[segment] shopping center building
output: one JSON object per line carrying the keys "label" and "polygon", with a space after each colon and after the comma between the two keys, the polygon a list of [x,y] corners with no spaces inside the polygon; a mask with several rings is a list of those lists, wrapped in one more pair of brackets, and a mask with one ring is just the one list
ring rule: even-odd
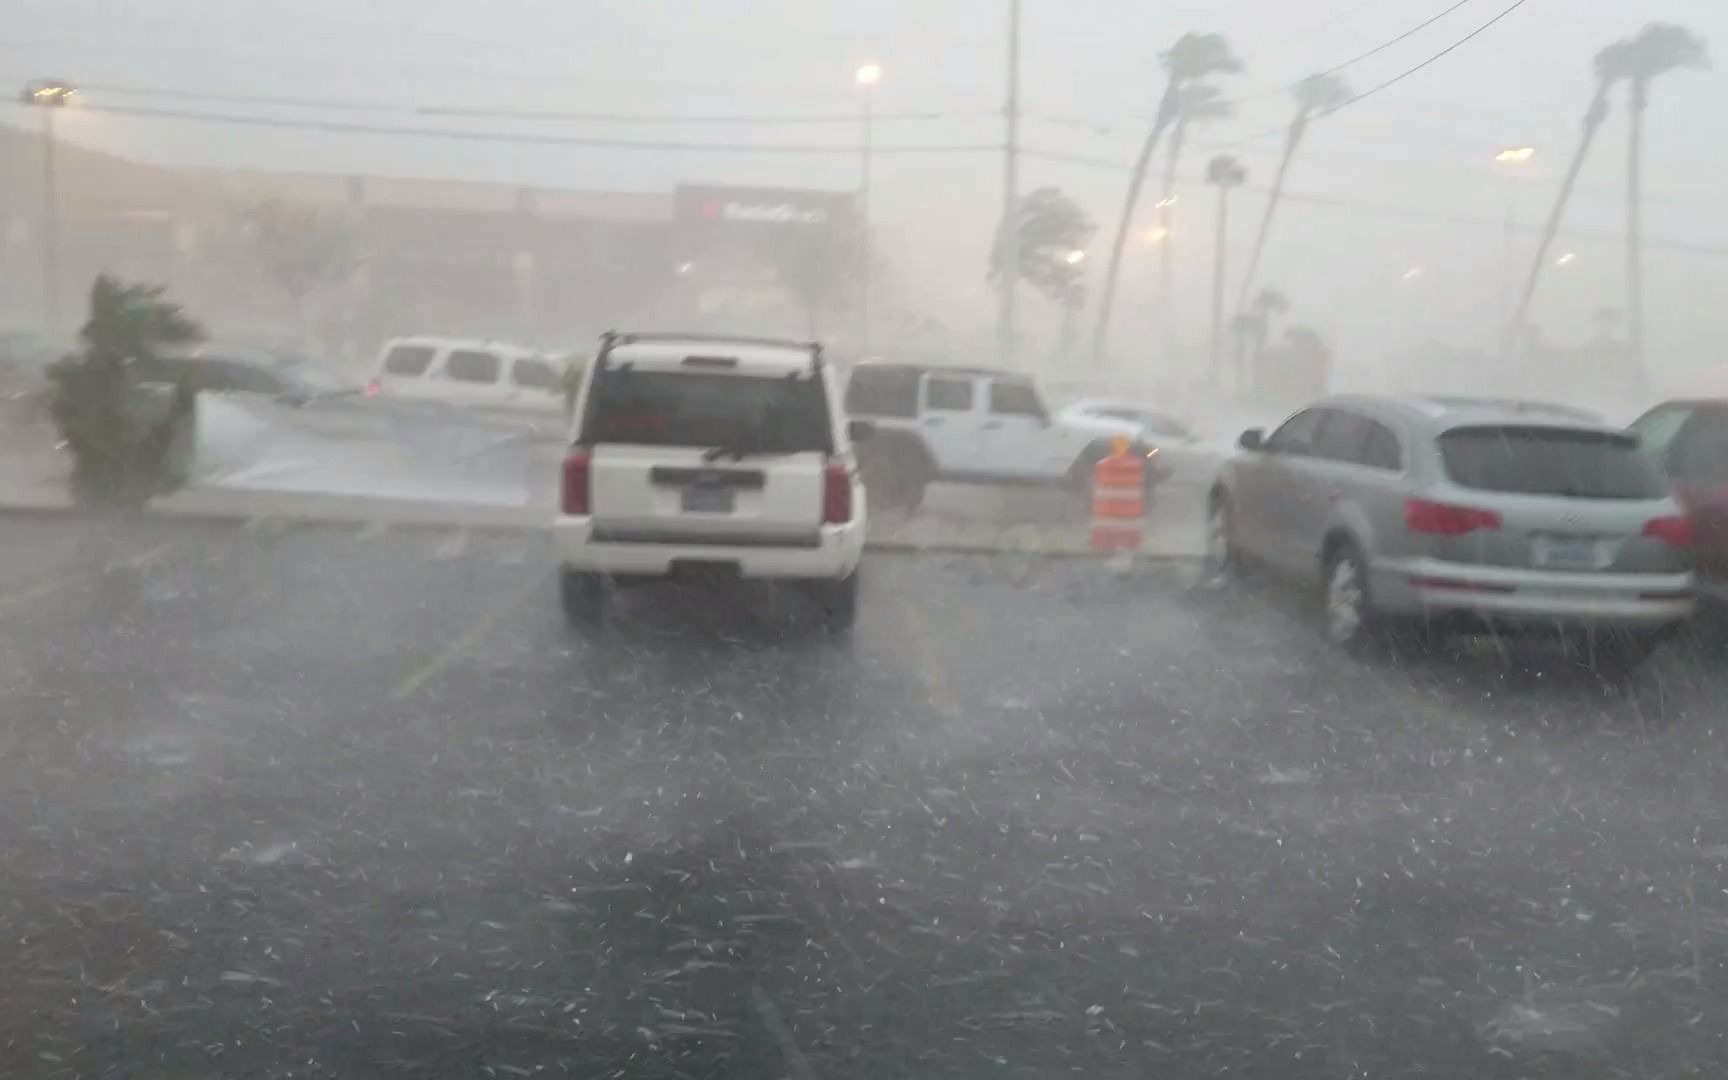
{"label": "shopping center building", "polygon": [[[408,333],[441,333],[524,341],[544,348],[579,350],[604,328],[643,325],[819,336],[842,346],[849,335],[860,256],[855,201],[850,193],[687,185],[662,193],[576,191],[497,183],[276,172],[163,169],[62,142],[56,148],[53,184],[62,333],[75,329],[90,282],[101,271],[160,284],[220,336],[309,338],[327,352],[363,358],[381,338]],[[0,327],[35,324],[46,308],[43,145],[35,134],[0,126]],[[247,215],[272,202],[313,210],[349,251],[346,270],[331,274],[298,305],[273,279]]]}

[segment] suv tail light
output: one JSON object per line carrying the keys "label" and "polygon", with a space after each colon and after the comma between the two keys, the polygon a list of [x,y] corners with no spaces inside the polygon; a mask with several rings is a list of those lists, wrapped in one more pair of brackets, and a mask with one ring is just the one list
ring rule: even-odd
{"label": "suv tail light", "polygon": [[1494,511],[1446,504],[1419,498],[1409,498],[1405,504],[1405,523],[1412,532],[1443,536],[1462,536],[1478,530],[1496,530],[1502,525],[1500,514]]}
{"label": "suv tail light", "polygon": [[1678,515],[1670,515],[1651,519],[1645,523],[1642,531],[1643,535],[1657,538],[1677,549],[1689,549],[1693,544],[1694,536],[1692,523],[1689,517]]}
{"label": "suv tail light", "polygon": [[823,476],[823,524],[844,524],[850,522],[853,516],[851,476],[846,466],[839,462],[830,462],[825,466]]}
{"label": "suv tail light", "polygon": [[363,396],[367,398],[371,398],[379,396],[383,390],[379,379],[374,378],[367,383],[363,391]]}
{"label": "suv tail light", "polygon": [[591,453],[585,449],[573,449],[564,460],[562,475],[561,510],[565,515],[587,515],[590,511],[590,491]]}

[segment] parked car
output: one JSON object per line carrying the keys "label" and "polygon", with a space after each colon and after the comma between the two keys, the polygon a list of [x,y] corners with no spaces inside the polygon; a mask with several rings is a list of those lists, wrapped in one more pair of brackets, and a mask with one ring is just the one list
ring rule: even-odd
{"label": "parked car", "polygon": [[1204,439],[1168,411],[1143,404],[1109,399],[1087,398],[1072,402],[1062,409],[1060,415],[1066,422],[1115,421],[1137,425],[1141,442],[1158,449],[1157,460],[1172,482],[1199,487],[1210,483],[1225,458],[1229,456],[1229,447],[1225,444]]}
{"label": "parked car", "polygon": [[1227,572],[1246,558],[1320,586],[1326,637],[1342,646],[1357,646],[1385,629],[1579,630],[1598,644],[1598,659],[1634,664],[1692,615],[1691,525],[1665,479],[1629,434],[1572,410],[1529,404],[1458,399],[1339,397],[1299,411],[1267,438],[1256,428],[1243,433],[1240,452],[1227,463],[1209,497],[1208,549],[1213,563]]}
{"label": "parked car", "polygon": [[391,339],[381,347],[374,374],[366,394],[480,409],[556,414],[566,409],[566,394],[558,363],[530,348],[499,342],[420,336]]}
{"label": "parked car", "polygon": [[[1002,485],[1066,485],[1082,493],[1088,489],[1094,464],[1109,453],[1112,439],[1123,435],[1131,440],[1131,452],[1153,459],[1158,449],[1140,438],[1141,426],[1128,421],[1077,414],[1051,415],[1036,384],[1028,377],[987,369],[867,362],[854,367],[845,398],[848,415],[871,421],[876,435],[861,451],[866,481],[879,505],[916,509],[930,482],[947,481]],[[1153,461],[1147,469],[1148,486],[1154,486],[1165,474]]]}
{"label": "parked car", "polygon": [[1676,494],[1692,518],[1695,545],[1694,556],[1702,594],[1716,602],[1728,602],[1728,399],[1696,399],[1665,402],[1648,411],[1630,426],[1644,448],[1671,478]]}
{"label": "parked car", "polygon": [[577,394],[577,430],[563,466],[561,499],[553,530],[562,561],[561,595],[564,612],[574,626],[593,626],[601,620],[611,586],[683,576],[714,576],[798,582],[808,591],[829,627],[844,631],[855,619],[867,510],[852,443],[869,434],[868,425],[843,420],[834,370],[818,345],[777,340],[660,334],[610,334],[605,336]]}
{"label": "parked car", "polygon": [[290,406],[305,406],[320,402],[354,397],[362,390],[358,385],[292,350],[214,344],[201,346],[186,355],[158,361],[185,375],[192,386],[200,392],[263,397]]}

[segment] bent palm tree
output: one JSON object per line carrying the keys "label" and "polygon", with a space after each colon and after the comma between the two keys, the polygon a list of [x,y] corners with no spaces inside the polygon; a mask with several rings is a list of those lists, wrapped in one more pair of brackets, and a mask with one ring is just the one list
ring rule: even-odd
{"label": "bent palm tree", "polygon": [[1250,388],[1255,387],[1258,380],[1254,377],[1263,371],[1267,344],[1271,334],[1272,317],[1287,314],[1290,310],[1290,302],[1287,296],[1277,289],[1268,287],[1262,289],[1255,297],[1251,306],[1251,318],[1254,327],[1252,359],[1252,368],[1245,363],[1239,365],[1244,373],[1241,377],[1243,385]]}
{"label": "bent palm tree", "polygon": [[1700,68],[1708,65],[1704,40],[1685,27],[1664,23],[1652,23],[1644,27],[1626,46],[1622,56],[1624,75],[1629,84],[1629,137],[1627,167],[1627,354],[1635,378],[1641,382],[1645,377],[1645,305],[1642,251],[1641,176],[1644,114],[1648,105],[1651,84],[1660,76],[1681,68]]}
{"label": "bent palm tree", "polygon": [[[1172,295],[1174,237],[1173,233],[1176,177],[1189,126],[1227,118],[1234,114],[1234,104],[1222,98],[1222,91],[1214,85],[1196,82],[1185,86],[1180,95],[1178,115],[1172,127],[1161,196],[1157,204],[1159,211],[1160,272],[1159,293],[1167,315],[1173,310]],[[1167,328],[1173,332],[1175,319],[1166,317]]]}
{"label": "bent palm tree", "polygon": [[1528,313],[1542,273],[1548,262],[1548,255],[1585,160],[1609,109],[1610,91],[1615,83],[1626,76],[1627,41],[1619,41],[1605,47],[1594,57],[1595,89],[1583,120],[1581,138],[1540,236],[1535,255],[1517,304],[1502,335],[1500,352],[1505,355],[1527,329]]}
{"label": "bent palm tree", "polygon": [[1226,245],[1228,234],[1228,204],[1230,191],[1244,183],[1247,177],[1246,169],[1233,157],[1220,154],[1208,163],[1205,182],[1219,188],[1214,246],[1214,270],[1209,368],[1209,376],[1213,385],[1217,387],[1222,353],[1224,326],[1224,302]]}
{"label": "bent palm tree", "polygon": [[1112,316],[1122,257],[1151,158],[1162,135],[1179,117],[1182,88],[1209,75],[1239,72],[1242,66],[1223,35],[1189,33],[1182,36],[1161,58],[1168,78],[1154,120],[1131,175],[1103,286],[1093,344],[1095,361],[1102,363],[1107,354],[1109,325]]}
{"label": "bent palm tree", "polygon": [[1293,157],[1300,146],[1312,121],[1325,116],[1341,107],[1350,99],[1350,91],[1342,79],[1334,74],[1320,74],[1306,77],[1291,90],[1296,104],[1296,112],[1287,131],[1282,156],[1271,187],[1239,293],[1238,308],[1243,308],[1247,303],[1269,235],[1274,218],[1282,199],[1286,179]]}

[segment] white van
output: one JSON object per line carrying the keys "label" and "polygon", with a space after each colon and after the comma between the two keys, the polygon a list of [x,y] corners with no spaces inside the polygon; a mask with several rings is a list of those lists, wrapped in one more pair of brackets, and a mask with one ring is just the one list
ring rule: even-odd
{"label": "white van", "polygon": [[476,408],[551,413],[561,413],[565,407],[565,385],[559,364],[542,354],[525,347],[499,342],[415,336],[390,339],[381,348],[375,373],[366,390],[367,396],[382,396]]}

